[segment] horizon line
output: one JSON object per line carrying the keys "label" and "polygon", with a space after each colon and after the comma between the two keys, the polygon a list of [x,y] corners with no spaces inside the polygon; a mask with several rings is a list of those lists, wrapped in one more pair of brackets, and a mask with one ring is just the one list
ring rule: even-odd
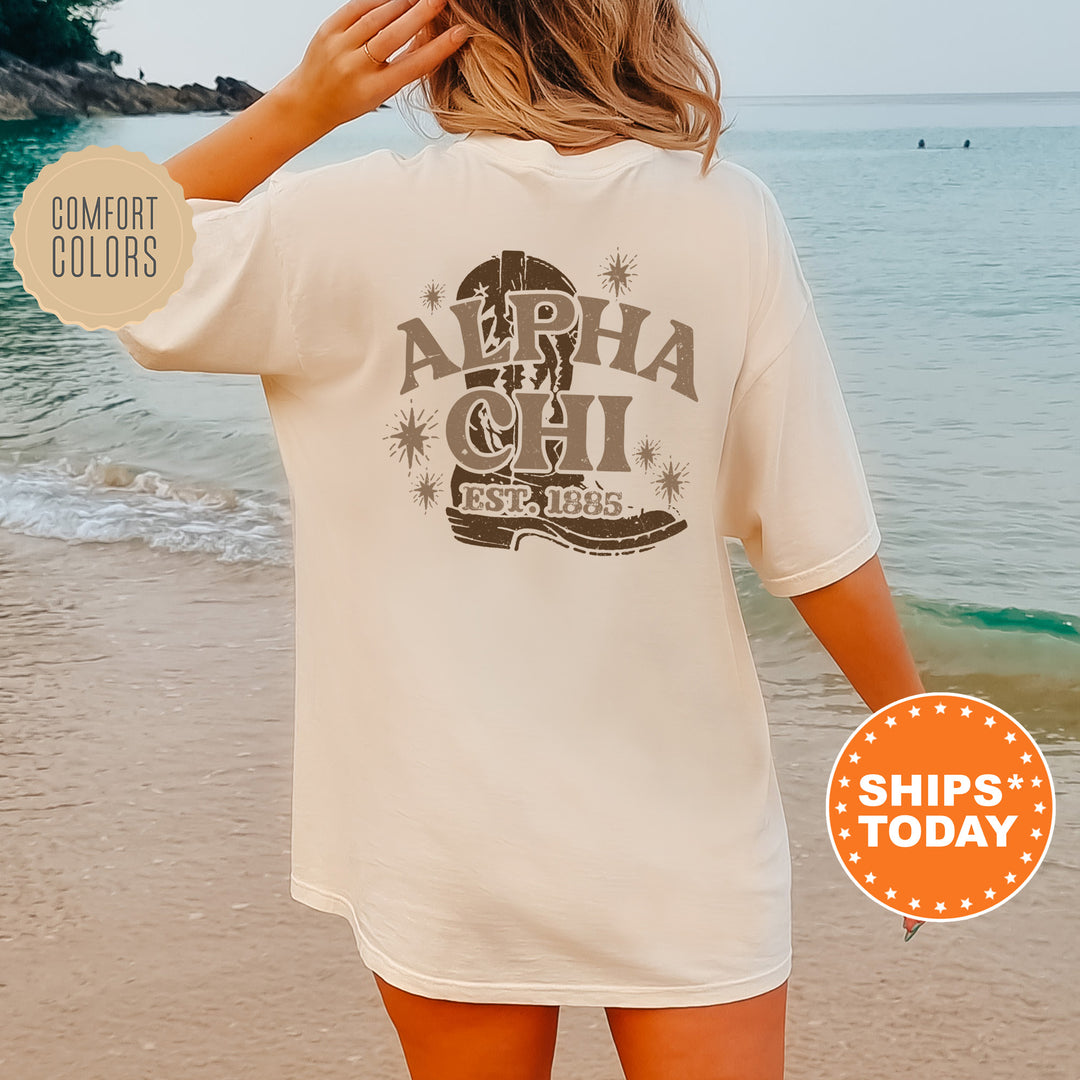
{"label": "horizon line", "polygon": [[875,100],[890,98],[910,100],[917,99],[939,101],[944,98],[968,99],[973,98],[1080,98],[1080,90],[1024,90],[1020,91],[944,91],[888,92],[810,93],[733,94],[726,95],[729,100],[760,101],[823,100],[852,100],[856,99]]}

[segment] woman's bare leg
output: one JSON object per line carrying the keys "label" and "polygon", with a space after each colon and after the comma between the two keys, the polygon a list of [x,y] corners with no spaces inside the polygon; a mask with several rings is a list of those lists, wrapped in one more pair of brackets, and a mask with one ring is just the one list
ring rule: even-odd
{"label": "woman's bare leg", "polygon": [[550,1080],[559,1018],[559,1006],[465,1003],[417,996],[388,984],[376,974],[375,980],[388,1013],[398,1035],[412,1080]]}
{"label": "woman's bare leg", "polygon": [[772,991],[741,1001],[711,1006],[668,1008],[608,1007],[605,1012],[626,1080],[782,1080],[784,1071],[784,1040],[787,982]]}

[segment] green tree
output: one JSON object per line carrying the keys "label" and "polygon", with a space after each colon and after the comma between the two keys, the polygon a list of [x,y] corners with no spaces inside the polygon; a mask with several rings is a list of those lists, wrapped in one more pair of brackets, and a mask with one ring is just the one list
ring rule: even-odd
{"label": "green tree", "polygon": [[121,0],[0,0],[0,47],[38,66],[47,67],[57,66],[67,61],[88,61],[110,69],[123,58],[115,50],[105,54],[99,49],[96,38],[97,27],[105,11]]}

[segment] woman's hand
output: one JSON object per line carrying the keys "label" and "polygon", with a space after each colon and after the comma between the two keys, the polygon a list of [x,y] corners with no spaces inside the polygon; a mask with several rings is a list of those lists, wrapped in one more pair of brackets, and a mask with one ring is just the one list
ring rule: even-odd
{"label": "woman's hand", "polygon": [[[288,103],[298,116],[305,116],[315,130],[325,132],[375,109],[399,90],[436,68],[458,48],[467,37],[466,27],[456,26],[431,39],[427,26],[443,7],[446,0],[351,0],[323,22],[310,43],[300,64],[270,92]],[[405,46],[410,46],[399,56],[386,62]]]}
{"label": "woman's hand", "polygon": [[[165,168],[183,188],[185,197],[238,202],[289,160],[337,126],[370,111],[413,80],[432,70],[458,48],[467,36],[454,27],[433,38],[427,26],[444,5],[444,0],[351,0],[321,25],[297,68],[255,102],[208,135],[166,161]],[[381,63],[408,43],[408,48],[388,63]]]}

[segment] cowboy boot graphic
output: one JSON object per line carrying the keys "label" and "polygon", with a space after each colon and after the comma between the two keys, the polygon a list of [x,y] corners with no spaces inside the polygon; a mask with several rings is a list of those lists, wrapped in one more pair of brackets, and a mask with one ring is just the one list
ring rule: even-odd
{"label": "cowboy boot graphic", "polygon": [[[569,329],[535,335],[541,358],[533,362],[512,362],[515,310],[509,294],[526,290],[574,297],[577,291],[565,275],[550,263],[519,251],[507,250],[474,268],[458,286],[457,301],[475,301],[466,318],[476,318],[483,356],[499,357],[499,362],[463,372],[467,388],[490,387],[506,397],[507,407],[499,411],[513,416],[513,424],[493,416],[488,401],[481,398],[472,405],[467,422],[467,439],[479,458],[505,458],[505,463],[489,471],[474,471],[455,463],[446,511],[454,537],[465,543],[516,550],[525,536],[539,536],[580,552],[597,555],[623,554],[646,550],[686,528],[686,521],[664,510],[644,510],[632,516],[609,516],[595,512],[604,491],[596,481],[587,482],[583,472],[559,467],[569,456],[565,437],[544,437],[541,441],[545,471],[514,469],[522,437],[522,414],[513,391],[548,392],[549,402],[541,422],[548,428],[568,423],[561,394],[570,389],[579,326],[577,320]],[[528,493],[514,504],[515,512],[497,514],[470,512],[463,497],[462,485],[515,485],[528,487]],[[552,506],[587,506],[593,513],[554,513]],[[538,327],[550,316],[552,305],[539,304]]]}

